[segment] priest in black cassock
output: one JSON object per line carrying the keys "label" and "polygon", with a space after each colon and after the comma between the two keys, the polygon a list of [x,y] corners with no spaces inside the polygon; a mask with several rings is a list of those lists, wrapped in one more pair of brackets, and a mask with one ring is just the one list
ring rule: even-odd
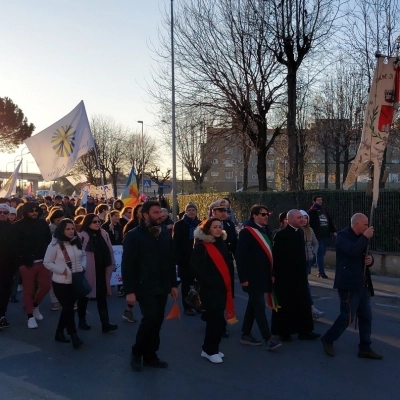
{"label": "priest in black cassock", "polygon": [[313,332],[314,327],[311,309],[311,305],[308,293],[307,284],[306,260],[304,232],[301,228],[302,224],[302,215],[299,210],[292,210],[288,212],[288,225],[277,233],[274,238],[273,249],[273,263],[274,289],[280,308],[272,313],[271,330],[273,335],[278,335],[282,341],[291,341],[291,334],[298,334],[299,340],[314,340],[321,336]]}

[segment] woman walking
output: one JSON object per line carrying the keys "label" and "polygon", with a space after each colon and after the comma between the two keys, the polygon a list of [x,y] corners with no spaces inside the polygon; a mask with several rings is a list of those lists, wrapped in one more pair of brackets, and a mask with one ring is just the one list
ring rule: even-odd
{"label": "woman walking", "polygon": [[[309,216],[305,210],[299,210],[303,217],[303,224],[302,229],[304,233],[305,243],[306,260],[307,260],[306,269],[308,276],[311,272],[311,268],[315,261],[319,246],[318,241],[313,230],[310,226],[309,221]],[[312,315],[314,320],[321,318],[325,313],[325,311],[321,311],[317,309],[314,305],[311,294],[310,286],[308,282],[308,289],[312,310]]]}
{"label": "woman walking", "polygon": [[72,220],[65,218],[58,225],[54,233],[52,241],[48,247],[44,259],[44,266],[53,273],[52,278],[52,285],[54,292],[62,307],[57,328],[55,335],[55,340],[64,343],[68,343],[71,341],[64,336],[64,328],[71,337],[72,344],[75,349],[79,348],[83,343],[78,336],[75,324],[74,315],[74,305],[77,299],[72,286],[72,273],[83,272],[86,264],[86,255],[82,248],[81,242],[75,230],[74,224]]}
{"label": "woman walking", "polygon": [[200,296],[202,303],[202,307],[205,311],[201,317],[206,323],[206,328],[204,342],[202,348],[201,356],[208,359],[211,363],[222,363],[224,354],[219,351],[219,346],[222,335],[225,331],[226,322],[224,316],[224,311],[226,311],[226,321],[231,324],[237,322],[235,315],[230,274],[230,265],[231,261],[225,242],[227,236],[226,232],[222,230],[222,225],[220,220],[216,218],[209,218],[201,223],[196,229],[194,233],[195,243],[191,258],[190,266],[195,277],[200,282]]}
{"label": "woman walking", "polygon": [[85,216],[81,228],[79,235],[87,258],[86,277],[89,283],[92,288],[92,292],[86,297],[78,299],[79,328],[85,330],[89,330],[90,328],[86,321],[86,311],[89,298],[95,298],[97,302],[97,307],[102,327],[102,332],[105,333],[118,329],[118,325],[110,324],[109,320],[107,300],[107,295],[111,295],[110,279],[115,263],[112,246],[108,235],[101,227],[101,221],[98,215],[91,213]]}
{"label": "woman walking", "polygon": [[142,218],[142,214],[141,212],[143,204],[139,203],[133,208],[133,212],[130,220],[123,227],[123,237],[125,237],[127,233],[131,230],[135,228],[139,225]]}

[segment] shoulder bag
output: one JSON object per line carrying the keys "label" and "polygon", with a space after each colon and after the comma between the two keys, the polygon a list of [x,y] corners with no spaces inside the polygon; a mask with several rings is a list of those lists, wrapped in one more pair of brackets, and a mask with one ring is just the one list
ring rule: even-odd
{"label": "shoulder bag", "polygon": [[66,263],[72,274],[72,285],[75,295],[79,298],[87,296],[92,290],[90,285],[85,276],[85,271],[75,272],[72,271],[72,263],[63,243],[60,241],[60,247],[64,256]]}

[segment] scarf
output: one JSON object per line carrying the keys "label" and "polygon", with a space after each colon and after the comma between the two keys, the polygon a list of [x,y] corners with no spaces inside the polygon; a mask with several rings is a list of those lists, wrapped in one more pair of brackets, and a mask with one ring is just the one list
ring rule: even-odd
{"label": "scarf", "polygon": [[189,238],[190,240],[194,239],[194,232],[196,228],[200,222],[197,217],[194,219],[189,218],[185,213],[183,219],[189,226]]}
{"label": "scarf", "polygon": [[235,315],[235,311],[232,293],[231,279],[228,267],[225,260],[223,256],[213,243],[203,242],[207,252],[213,262],[216,266],[224,281],[227,293],[226,308],[225,307],[226,315],[226,320],[228,324],[232,325],[238,322],[238,321]]}
{"label": "scarf", "polygon": [[93,230],[89,228],[87,232],[89,236],[89,240],[86,246],[85,251],[94,253],[95,265],[96,268],[105,268],[111,265],[112,261],[110,251],[108,246],[105,240],[102,235],[100,230]]}

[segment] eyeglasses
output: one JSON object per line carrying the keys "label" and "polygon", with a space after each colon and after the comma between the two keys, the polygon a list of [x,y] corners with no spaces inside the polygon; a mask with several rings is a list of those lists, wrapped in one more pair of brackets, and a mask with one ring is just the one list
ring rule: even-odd
{"label": "eyeglasses", "polygon": [[10,213],[7,211],[0,211],[0,215],[7,215]]}
{"label": "eyeglasses", "polygon": [[267,213],[259,213],[257,214],[263,216],[261,217],[269,216],[269,215],[268,211]]}
{"label": "eyeglasses", "polygon": [[226,209],[216,209],[216,211],[224,212],[228,212],[228,210]]}
{"label": "eyeglasses", "polygon": [[99,223],[100,225],[101,221],[99,220],[93,220],[92,223]]}
{"label": "eyeglasses", "polygon": [[38,209],[33,209],[28,212],[32,213],[38,213],[39,212]]}

